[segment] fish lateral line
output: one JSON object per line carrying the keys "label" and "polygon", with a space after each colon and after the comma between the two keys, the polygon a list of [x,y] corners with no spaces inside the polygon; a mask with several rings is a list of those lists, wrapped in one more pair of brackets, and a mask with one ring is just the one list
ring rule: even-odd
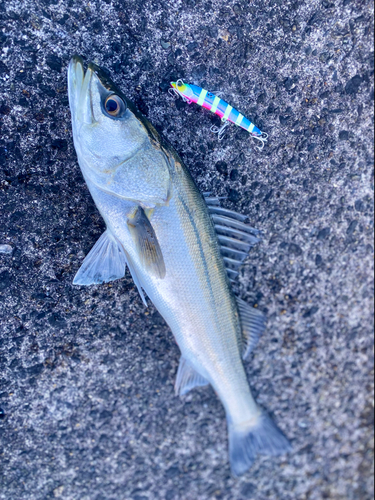
{"label": "fish lateral line", "polygon": [[202,88],[196,85],[185,83],[180,79],[175,82],[170,83],[171,87],[169,90],[170,95],[177,98],[182,98],[186,103],[190,104],[194,103],[206,109],[220,117],[222,122],[222,127],[212,126],[210,130],[218,136],[219,141],[223,140],[228,125],[231,123],[247,131],[253,139],[258,140],[261,144],[256,148],[261,151],[268,139],[268,134],[264,133],[252,122],[237,110],[217,95]]}

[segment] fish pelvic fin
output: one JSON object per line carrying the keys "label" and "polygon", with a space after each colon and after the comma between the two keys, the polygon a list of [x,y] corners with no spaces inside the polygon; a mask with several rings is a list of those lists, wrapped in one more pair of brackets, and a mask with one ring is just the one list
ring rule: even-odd
{"label": "fish pelvic fin", "polygon": [[288,440],[281,431],[267,414],[262,412],[259,416],[248,422],[237,425],[233,425],[228,420],[229,444],[229,451],[232,474],[237,477],[245,473],[253,464],[258,454],[272,456],[280,456],[293,450]]}
{"label": "fish pelvic fin", "polygon": [[126,266],[126,256],[121,246],[111,232],[107,229],[99,239],[86,257],[81,267],[74,278],[73,284],[86,286],[105,283],[123,278],[125,274]]}
{"label": "fish pelvic fin", "polygon": [[258,343],[260,338],[266,327],[266,317],[261,311],[249,305],[244,301],[238,297],[236,298],[240,316],[243,338],[243,360],[247,359],[251,352],[254,350]]}
{"label": "fish pelvic fin", "polygon": [[86,286],[105,283],[125,277],[126,265],[127,265],[144,304],[148,307],[147,302],[134,266],[130,258],[126,253],[122,246],[112,234],[108,228],[99,239],[86,257],[81,267],[74,278],[73,284]]}
{"label": "fish pelvic fin", "polygon": [[176,379],[175,388],[176,395],[180,395],[181,396],[186,394],[192,389],[196,387],[206,386],[210,383],[196,371],[189,363],[184,357],[181,357]]}
{"label": "fish pelvic fin", "polygon": [[147,309],[148,305],[145,296],[143,292],[142,286],[135,267],[129,255],[127,255],[127,263],[130,273],[139,293],[141,298],[143,302]]}

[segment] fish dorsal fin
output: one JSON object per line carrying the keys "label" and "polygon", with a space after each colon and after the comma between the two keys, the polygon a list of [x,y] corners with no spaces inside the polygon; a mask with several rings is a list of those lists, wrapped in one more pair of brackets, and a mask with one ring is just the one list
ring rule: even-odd
{"label": "fish dorsal fin", "polygon": [[165,265],[161,249],[157,237],[153,228],[143,209],[139,206],[131,217],[128,218],[127,224],[130,232],[134,240],[140,260],[145,269],[151,274],[161,279],[165,278],[166,270]]}
{"label": "fish dorsal fin", "polygon": [[[207,192],[204,196],[210,213],[213,220],[218,237],[225,266],[230,280],[233,282],[238,275],[239,270],[252,247],[256,245],[260,240],[260,231],[251,227],[245,223],[248,219],[246,216],[221,207],[219,198],[210,196]],[[243,359],[246,359],[256,346],[266,326],[266,319],[262,312],[250,306],[241,299],[237,297],[238,310],[240,317],[242,329],[243,347]]]}
{"label": "fish dorsal fin", "polygon": [[205,195],[205,199],[210,213],[214,223],[221,249],[221,251],[230,281],[234,281],[238,274],[239,269],[246,258],[251,248],[259,242],[260,231],[251,227],[245,223],[248,218],[246,216],[221,207],[219,198]]}
{"label": "fish dorsal fin", "polygon": [[99,239],[86,257],[81,267],[75,277],[73,283],[75,285],[83,285],[85,286],[110,282],[124,277],[126,268],[126,256],[121,246],[108,229],[107,229]]}
{"label": "fish dorsal fin", "polygon": [[196,387],[209,385],[209,382],[205,378],[200,375],[195,371],[184,357],[181,357],[178,369],[175,386],[175,390],[176,394],[181,396],[186,394],[192,389]]}
{"label": "fish dorsal fin", "polygon": [[243,359],[247,358],[257,345],[259,340],[265,329],[266,325],[266,319],[264,314],[260,311],[249,305],[237,296],[237,302],[243,334]]}

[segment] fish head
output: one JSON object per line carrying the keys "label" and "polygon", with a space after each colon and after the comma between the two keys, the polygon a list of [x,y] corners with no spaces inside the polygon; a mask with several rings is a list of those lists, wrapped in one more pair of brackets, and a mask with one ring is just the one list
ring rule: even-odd
{"label": "fish head", "polygon": [[72,119],[74,141],[79,161],[88,164],[88,169],[104,172],[110,172],[114,170],[137,150],[144,139],[144,128],[140,125],[140,121],[134,106],[111,80],[104,70],[92,62],[84,72],[83,60],[75,55],[70,62],[68,70],[68,93]]}
{"label": "fish head", "polygon": [[194,96],[194,92],[189,84],[185,84],[182,80],[177,80],[177,82],[172,82],[170,83],[171,87],[175,89],[177,93],[189,100]]}
{"label": "fish head", "polygon": [[153,127],[114,83],[103,69],[93,63],[89,63],[85,73],[83,60],[75,55],[70,62],[68,70],[68,87],[69,101],[72,118],[73,138],[80,166],[86,180],[107,191],[128,199],[139,199],[151,204],[156,200],[165,200],[168,196],[170,182],[168,167],[161,154],[155,153],[150,162],[148,154],[151,141],[158,148],[159,136]]}

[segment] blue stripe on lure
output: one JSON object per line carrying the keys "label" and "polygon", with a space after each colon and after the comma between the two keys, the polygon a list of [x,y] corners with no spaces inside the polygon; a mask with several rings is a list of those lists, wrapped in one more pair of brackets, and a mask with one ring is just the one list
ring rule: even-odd
{"label": "blue stripe on lure", "polygon": [[181,79],[176,82],[171,82],[171,92],[180,97],[186,102],[190,104],[193,102],[216,114],[221,118],[223,125],[219,127],[214,126],[210,128],[213,132],[218,134],[219,140],[223,139],[225,130],[229,123],[233,123],[238,126],[249,132],[253,138],[261,142],[261,146],[256,149],[262,150],[268,138],[268,134],[264,133],[249,120],[226,102],[219,97],[198,86],[194,85],[185,84]]}

